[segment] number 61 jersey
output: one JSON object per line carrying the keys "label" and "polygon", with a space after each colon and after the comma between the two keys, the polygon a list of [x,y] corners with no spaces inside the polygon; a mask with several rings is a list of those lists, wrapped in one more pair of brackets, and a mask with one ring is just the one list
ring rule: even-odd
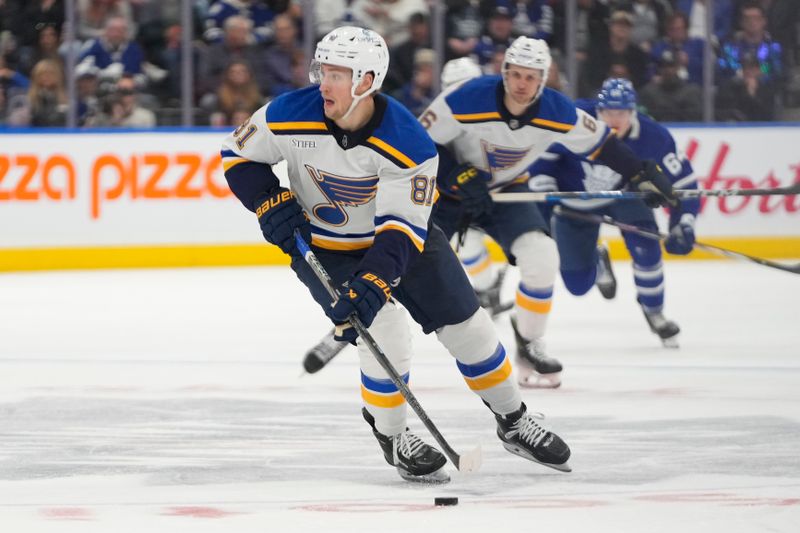
{"label": "number 61 jersey", "polygon": [[[369,122],[359,131],[351,132],[342,130],[324,116],[323,100],[316,85],[281,95],[254,113],[250,119],[224,140],[221,159],[228,181],[257,180],[253,172],[267,173],[266,168],[283,160],[287,161],[290,186],[310,220],[312,227],[312,246],[337,251],[363,251],[380,242],[391,241],[393,246],[380,248],[394,250],[392,272],[382,272],[391,279],[402,274],[409,260],[421,252],[427,235],[428,220],[435,197],[435,186],[438,158],[435,145],[416,119],[396,101],[383,95],[375,95],[375,111]],[[255,209],[240,197],[247,208]]]}

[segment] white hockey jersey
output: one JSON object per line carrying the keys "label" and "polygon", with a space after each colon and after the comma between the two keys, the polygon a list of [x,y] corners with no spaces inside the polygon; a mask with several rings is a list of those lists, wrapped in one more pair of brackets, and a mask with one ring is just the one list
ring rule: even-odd
{"label": "white hockey jersey", "polygon": [[369,123],[358,132],[344,132],[324,116],[322,99],[317,86],[311,86],[281,96],[255,112],[248,121],[225,139],[222,151],[223,166],[229,181],[250,179],[246,172],[237,177],[236,170],[243,163],[255,162],[270,165],[287,160],[289,184],[312,224],[312,246],[329,250],[349,251],[369,249],[377,237],[385,232],[398,232],[391,237],[398,243],[398,233],[415,254],[421,252],[427,235],[428,220],[435,197],[435,185],[438,161],[435,145],[415,118],[394,99],[380,95],[375,97],[376,111]]}
{"label": "white hockey jersey", "polygon": [[503,104],[504,89],[501,76],[485,76],[470,80],[454,89],[440,94],[419,119],[436,143],[447,148],[459,163],[468,163],[491,176],[489,188],[497,188],[528,177],[527,168],[553,144],[559,144],[576,154],[592,158],[610,133],[608,126],[578,108],[565,96],[546,87],[540,98],[520,117],[512,116]]}

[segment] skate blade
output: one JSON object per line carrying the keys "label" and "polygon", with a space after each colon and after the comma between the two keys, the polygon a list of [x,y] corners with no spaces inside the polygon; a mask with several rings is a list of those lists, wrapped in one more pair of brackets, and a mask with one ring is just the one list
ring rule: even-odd
{"label": "skate blade", "polygon": [[561,387],[561,372],[556,372],[558,373],[544,374],[532,373],[528,375],[519,377],[518,382],[519,386],[524,388],[539,389],[553,389]]}
{"label": "skate blade", "polygon": [[539,464],[556,470],[562,472],[568,473],[572,471],[568,461],[562,464],[547,463],[539,460],[525,450],[515,445],[503,442],[503,445],[506,450],[513,454]]}
{"label": "skate blade", "polygon": [[411,474],[406,471],[399,468],[397,469],[399,474],[404,480],[416,483],[436,485],[449,483],[451,481],[450,477],[444,469],[444,467],[442,467],[437,470],[428,474],[416,476]]}
{"label": "skate blade", "polygon": [[476,448],[465,454],[460,455],[457,467],[458,471],[464,473],[470,473],[478,471],[482,465],[482,450],[480,444]]}
{"label": "skate blade", "polygon": [[676,334],[675,336],[666,338],[662,338],[661,340],[663,347],[671,349],[676,349],[680,348],[678,341],[678,337]]}

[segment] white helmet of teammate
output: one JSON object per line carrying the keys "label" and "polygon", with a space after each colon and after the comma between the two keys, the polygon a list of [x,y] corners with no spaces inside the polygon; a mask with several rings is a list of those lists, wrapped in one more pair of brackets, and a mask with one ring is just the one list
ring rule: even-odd
{"label": "white helmet of teammate", "polygon": [[[385,41],[379,34],[372,30],[351,26],[343,26],[333,30],[323,37],[317,45],[309,76],[311,82],[317,84],[321,83],[321,64],[327,64],[352,69],[352,83],[351,94],[354,99],[348,114],[352,111],[360,100],[381,88],[384,79],[387,73],[389,64],[389,53]],[[372,72],[374,76],[371,87],[363,94],[357,97],[355,93],[356,89],[368,72]]]}
{"label": "white helmet of teammate", "polygon": [[542,70],[542,80],[537,93],[531,101],[531,103],[535,102],[541,95],[547,82],[548,75],[552,60],[547,43],[543,40],[520,36],[509,46],[505,53],[502,69],[504,84],[506,83],[505,77],[508,65],[515,65],[526,68]]}
{"label": "white helmet of teammate", "polygon": [[443,89],[462,81],[482,75],[482,71],[479,65],[470,57],[460,57],[462,58],[453,59],[447,62],[442,69],[441,80],[441,84]]}

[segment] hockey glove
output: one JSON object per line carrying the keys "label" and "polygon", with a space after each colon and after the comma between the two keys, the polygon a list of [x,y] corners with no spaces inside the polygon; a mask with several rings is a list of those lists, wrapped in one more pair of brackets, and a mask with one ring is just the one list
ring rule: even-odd
{"label": "hockey glove", "polygon": [[349,325],[348,320],[352,315],[357,316],[367,328],[371,325],[376,315],[391,296],[390,285],[378,276],[370,272],[360,272],[340,288],[340,297],[332,306],[328,314],[337,326],[334,338],[339,341],[354,342],[358,335],[354,328]]}
{"label": "hockey glove", "polygon": [[449,190],[461,200],[464,216],[469,219],[476,220],[491,213],[493,205],[487,185],[488,181],[486,173],[479,170],[470,165],[465,164],[454,168],[447,181],[451,184]]}
{"label": "hockey glove", "polygon": [[291,255],[300,255],[296,246],[294,236],[294,230],[299,229],[306,243],[311,241],[311,228],[308,217],[300,206],[292,192],[285,188],[280,187],[272,193],[259,196],[256,201],[256,211],[263,235],[267,241],[281,248],[284,253]]}
{"label": "hockey glove", "polygon": [[651,160],[646,160],[641,171],[630,179],[630,183],[640,192],[648,193],[644,200],[647,205],[652,208],[669,205],[673,208],[677,208],[680,204],[679,200],[675,195],[671,181],[667,176],[655,162]]}
{"label": "hockey glove", "polygon": [[675,224],[671,226],[669,234],[664,243],[664,247],[668,253],[676,255],[686,255],[692,251],[695,241],[695,234],[694,230],[695,216],[685,212],[678,220]]}

